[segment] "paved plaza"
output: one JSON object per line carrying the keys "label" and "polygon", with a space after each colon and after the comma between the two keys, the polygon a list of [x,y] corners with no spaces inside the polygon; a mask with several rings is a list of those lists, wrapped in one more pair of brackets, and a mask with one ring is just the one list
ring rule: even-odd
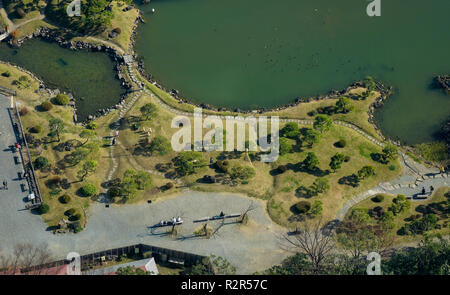
{"label": "paved plaza", "polygon": [[[15,161],[12,147],[16,141],[8,109],[10,102],[8,97],[0,95],[0,184],[5,178],[8,182],[8,190],[0,190],[0,251],[9,252],[17,243],[47,244],[54,259],[64,259],[69,252],[75,251],[84,254],[107,249],[141,243],[203,255],[213,254],[227,258],[237,267],[239,273],[253,273],[279,263],[289,254],[280,249],[279,237],[284,231],[273,223],[267,215],[264,202],[233,194],[203,193],[186,191],[179,196],[162,201],[134,205],[114,206],[106,208],[104,204],[98,203],[91,205],[88,212],[89,218],[86,229],[78,234],[55,234],[47,228],[41,217],[25,209],[27,193],[21,188],[25,181],[18,180],[18,173],[23,169]],[[235,213],[242,213],[253,200],[256,209],[249,213],[250,220],[248,225],[232,224],[225,224],[214,238],[208,239],[193,237],[193,232],[203,224],[192,222],[199,218],[216,215],[223,211],[228,214]],[[182,214],[185,223],[178,229],[178,238],[166,236],[166,228],[154,231],[150,228],[161,220],[166,220]],[[220,221],[209,222],[210,227],[216,228],[220,225]]]}

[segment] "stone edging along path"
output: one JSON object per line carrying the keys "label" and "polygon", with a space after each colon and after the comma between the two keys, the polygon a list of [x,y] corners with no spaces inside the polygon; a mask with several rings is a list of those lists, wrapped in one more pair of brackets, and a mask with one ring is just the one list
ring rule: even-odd
{"label": "stone edging along path", "polygon": [[[407,188],[413,189],[421,185],[425,185],[429,180],[436,179],[439,185],[437,188],[441,186],[449,186],[446,180],[448,177],[448,173],[443,174],[437,173],[424,167],[418,168],[411,158],[399,150],[402,161],[404,167],[418,177],[414,181],[407,184],[402,184],[380,183],[375,187],[364,192],[348,200],[339,211],[336,217],[337,220],[342,221],[352,206],[378,193],[387,193],[397,191],[401,191]],[[145,87],[144,83],[139,81],[133,68],[134,58],[130,55],[124,55],[124,61],[127,66],[131,80],[139,87],[138,93],[135,93],[130,101],[124,105],[119,114],[118,121],[122,118],[130,108],[144,92],[152,97],[159,105],[173,114],[192,117],[192,113],[181,111],[170,106]],[[357,132],[375,144],[381,147],[386,145],[381,142],[365,132],[355,125],[341,120],[333,120],[334,124],[349,128]],[[114,156],[114,146],[112,146],[110,151],[113,167],[108,176],[108,181],[112,179],[113,174],[117,171],[118,163]],[[311,125],[315,122],[312,120],[290,119],[280,119],[282,123],[294,122],[305,125]],[[141,168],[143,167],[133,160],[134,164],[146,171],[159,176],[164,176],[162,172]],[[220,115],[215,116],[221,119],[225,119],[229,116]],[[128,153],[125,148],[119,141],[117,141],[123,150]],[[181,180],[177,178],[176,183],[182,184]],[[403,175],[408,175],[404,170]],[[109,134],[113,137],[113,131]],[[432,183],[435,184],[436,180]]]}

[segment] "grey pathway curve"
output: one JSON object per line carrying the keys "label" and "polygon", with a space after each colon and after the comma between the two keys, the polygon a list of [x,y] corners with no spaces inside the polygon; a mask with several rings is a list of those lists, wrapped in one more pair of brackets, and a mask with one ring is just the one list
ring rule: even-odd
{"label": "grey pathway curve", "polygon": [[[407,155],[401,151],[399,151],[400,162],[402,166],[402,175],[398,178],[386,183],[381,183],[359,195],[355,196],[346,202],[337,215],[335,219],[342,220],[350,208],[355,204],[375,194],[380,193],[403,194],[410,196],[417,194],[418,187],[428,186],[432,185],[436,188],[449,186],[448,177],[448,173],[443,174],[439,173],[439,169],[433,167],[429,168],[415,162]],[[132,80],[139,88],[157,101],[160,106],[177,115],[186,116],[194,116],[189,112],[184,112],[176,109],[166,104],[146,87],[136,76],[134,68],[134,61],[132,56],[126,55],[124,59],[126,63]],[[381,147],[386,145],[367,133],[354,124],[339,120],[333,120],[334,124],[349,128],[357,132],[373,143]],[[291,119],[285,119],[281,118],[280,121],[284,123],[293,122],[305,125],[311,125],[315,122],[313,120]],[[217,115],[216,117],[225,120],[228,116]]]}

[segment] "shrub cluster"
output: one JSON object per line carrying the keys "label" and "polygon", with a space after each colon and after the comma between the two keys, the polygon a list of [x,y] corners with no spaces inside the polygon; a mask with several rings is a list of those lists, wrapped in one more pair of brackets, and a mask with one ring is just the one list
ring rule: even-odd
{"label": "shrub cluster", "polygon": [[88,184],[79,189],[80,194],[84,197],[89,197],[94,196],[97,192],[97,188],[92,184]]}
{"label": "shrub cluster", "polygon": [[54,99],[54,103],[58,105],[62,105],[63,106],[68,104],[70,100],[68,96],[65,94],[61,94],[61,93],[57,95]]}
{"label": "shrub cluster", "polygon": [[335,143],[335,146],[339,148],[344,148],[346,145],[346,141],[344,139],[340,139],[339,141]]}
{"label": "shrub cluster", "polygon": [[37,210],[39,214],[45,214],[49,212],[50,208],[48,204],[42,203],[38,209]]}
{"label": "shrub cluster", "polygon": [[65,194],[61,197],[61,201],[66,204],[70,202],[71,201],[71,197],[69,195]]}
{"label": "shrub cluster", "polygon": [[47,101],[43,102],[40,106],[40,109],[43,111],[48,111],[52,109],[53,107],[51,103]]}
{"label": "shrub cluster", "polygon": [[301,201],[296,204],[295,205],[295,210],[296,210],[298,214],[304,214],[308,212],[311,208],[311,206],[309,202],[305,201]]}
{"label": "shrub cluster", "polygon": [[37,133],[35,134],[40,133],[42,132],[42,127],[39,125],[37,125],[32,127],[31,126],[30,131],[32,133]]}
{"label": "shrub cluster", "polygon": [[379,203],[384,201],[384,196],[382,195],[377,195],[371,199],[373,200],[371,201]]}
{"label": "shrub cluster", "polygon": [[229,169],[230,165],[229,166],[229,161],[225,160],[218,160],[216,163],[216,165],[217,169],[224,173],[227,173]]}

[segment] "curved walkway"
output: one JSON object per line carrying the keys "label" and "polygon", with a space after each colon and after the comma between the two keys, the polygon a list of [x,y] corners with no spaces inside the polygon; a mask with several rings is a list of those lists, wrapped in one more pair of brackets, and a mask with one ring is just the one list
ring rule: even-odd
{"label": "curved walkway", "polygon": [[[436,169],[428,168],[415,162],[407,155],[401,151],[398,151],[403,169],[403,175],[389,182],[379,184],[375,187],[370,189],[365,192],[354,197],[347,201],[341,209],[336,217],[337,220],[342,220],[350,208],[357,203],[362,201],[378,193],[403,194],[407,196],[412,196],[417,194],[417,188],[426,187],[432,185],[436,188],[449,186],[448,173],[442,174]],[[172,113],[178,115],[193,117],[192,113],[181,111],[169,106],[152,92],[144,86],[146,85],[138,80],[137,76],[133,67],[134,61],[133,57],[129,55],[124,55],[124,59],[129,71],[131,79],[139,88],[142,93],[142,91],[154,98],[160,106]],[[376,139],[355,125],[351,123],[339,120],[334,120],[333,123],[354,130],[373,143],[382,147],[386,144]],[[285,119],[281,118],[280,121],[284,123],[293,122],[304,125],[314,125],[314,120],[290,119]],[[218,115],[216,117],[225,120],[228,116]]]}
{"label": "curved walkway", "polygon": [[33,18],[27,20],[17,25],[9,19],[8,15],[6,11],[3,6],[2,0],[0,0],[0,14],[5,21],[7,22],[8,28],[8,36],[9,34],[9,33],[14,31],[27,24],[33,21],[45,19],[45,14],[41,14],[41,13],[37,16]]}

